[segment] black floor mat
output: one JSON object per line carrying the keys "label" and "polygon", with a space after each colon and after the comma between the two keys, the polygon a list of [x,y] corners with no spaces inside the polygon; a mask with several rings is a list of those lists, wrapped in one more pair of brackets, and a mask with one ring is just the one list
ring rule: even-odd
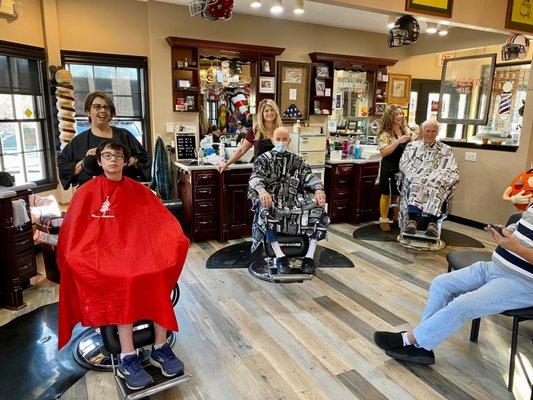
{"label": "black floor mat", "polygon": [[[247,268],[250,263],[255,260],[263,257],[263,252],[261,248],[252,254],[250,252],[251,242],[243,242],[227,246],[219,250],[210,256],[206,263],[206,268],[211,269],[234,268]],[[334,250],[317,245],[314,258],[317,268],[350,268],[354,267],[353,262],[345,256]]]}
{"label": "black floor mat", "polygon": [[[56,399],[61,395],[85,374],[87,370],[79,365],[73,358],[73,350],[76,340],[74,339],[60,351],[57,350],[57,334],[58,304],[54,303],[39,308],[21,316],[0,327],[0,375],[2,382],[0,386],[0,399],[15,399],[19,400],[32,399]],[[85,329],[78,325],[73,331],[73,338],[76,338]]]}
{"label": "black floor mat", "polygon": [[[391,230],[387,232],[381,231],[379,224],[369,224],[355,229],[352,236],[356,239],[374,241],[394,242],[399,234],[400,232],[398,226],[391,225]],[[485,246],[481,242],[466,235],[453,231],[445,229],[442,229],[441,234],[441,239],[445,242],[447,246],[461,247],[484,248]]]}

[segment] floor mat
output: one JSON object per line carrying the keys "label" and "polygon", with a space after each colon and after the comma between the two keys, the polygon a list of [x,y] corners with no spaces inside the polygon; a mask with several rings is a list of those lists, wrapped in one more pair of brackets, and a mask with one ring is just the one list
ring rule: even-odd
{"label": "floor mat", "polygon": [[[250,254],[251,242],[243,242],[227,246],[219,250],[210,256],[206,263],[206,268],[211,269],[234,268],[247,268],[250,263],[255,260],[263,257],[263,252],[261,246],[254,254]],[[345,256],[334,250],[317,245],[314,258],[317,268],[350,268],[354,267],[353,262]]]}
{"label": "floor mat", "polygon": [[[397,226],[392,225],[390,231],[386,232],[381,231],[379,224],[370,224],[356,228],[353,234],[353,238],[361,240],[378,241],[391,242],[395,241],[400,232]],[[442,229],[441,234],[441,239],[445,242],[447,246],[461,247],[484,248],[485,246],[481,242],[466,235],[453,231],[445,229]]]}
{"label": "floor mat", "polygon": [[2,385],[0,385],[0,399],[15,399],[19,400],[32,399],[56,399],[88,372],[73,359],[73,350],[77,337],[85,329],[78,325],[74,330],[73,339],[61,351],[57,351],[57,336],[58,302],[38,308],[21,316],[0,327],[0,375],[2,379]]}

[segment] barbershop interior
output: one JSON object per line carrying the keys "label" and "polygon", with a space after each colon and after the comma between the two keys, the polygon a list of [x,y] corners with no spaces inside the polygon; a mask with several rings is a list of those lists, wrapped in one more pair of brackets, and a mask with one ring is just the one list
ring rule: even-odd
{"label": "barbershop interior", "polygon": [[533,47],[533,9],[528,0],[128,0],[0,0],[0,387],[0,399],[160,399],[318,399],[401,400],[533,399]]}

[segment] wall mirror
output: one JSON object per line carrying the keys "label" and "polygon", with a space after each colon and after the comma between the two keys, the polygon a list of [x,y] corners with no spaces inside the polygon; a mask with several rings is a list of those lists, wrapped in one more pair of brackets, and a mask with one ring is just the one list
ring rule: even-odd
{"label": "wall mirror", "polygon": [[496,54],[483,55],[448,59],[444,62],[441,81],[438,121],[444,123],[468,124],[473,125],[483,125],[487,123],[493,75],[495,66]]}

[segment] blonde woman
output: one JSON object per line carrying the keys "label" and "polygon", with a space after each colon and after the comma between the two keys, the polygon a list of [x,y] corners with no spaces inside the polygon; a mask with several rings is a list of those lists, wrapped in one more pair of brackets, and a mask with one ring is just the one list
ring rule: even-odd
{"label": "blonde woman", "polygon": [[237,151],[226,161],[221,161],[218,167],[219,172],[223,172],[229,165],[235,162],[239,159],[254,145],[254,158],[263,153],[272,149],[273,145],[271,140],[275,129],[283,125],[282,123],[278,107],[274,101],[269,99],[264,99],[259,103],[258,110],[258,120],[254,128],[248,131],[243,142]]}
{"label": "blonde woman", "polygon": [[[412,140],[416,139],[416,135],[407,127],[407,123],[402,108],[398,105],[389,105],[386,109],[382,117],[378,131],[378,146],[382,156],[379,181],[379,189],[381,194],[380,201],[380,226],[382,231],[390,231],[388,215],[389,206],[391,198],[397,203],[397,197],[399,194],[397,189],[394,175],[399,171],[399,162],[407,143]],[[395,214],[397,218],[398,208],[395,208]]]}

